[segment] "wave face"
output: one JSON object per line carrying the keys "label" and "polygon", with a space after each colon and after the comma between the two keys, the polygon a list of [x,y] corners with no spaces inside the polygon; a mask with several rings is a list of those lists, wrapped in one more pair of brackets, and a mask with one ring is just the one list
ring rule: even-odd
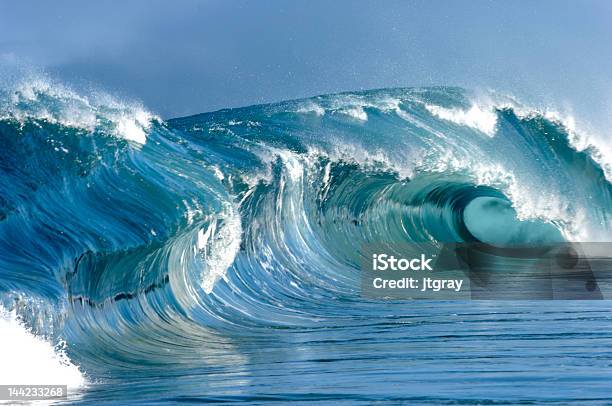
{"label": "wave face", "polygon": [[[612,236],[612,196],[610,151],[589,143],[559,118],[506,101],[481,103],[459,88],[391,89],[321,96],[310,99],[226,110],[163,122],[139,106],[127,105],[102,95],[84,97],[60,86],[41,81],[25,83],[4,93],[0,116],[0,285],[3,307],[16,313],[36,334],[67,343],[69,355],[98,389],[85,394],[84,400],[149,399],[154,386],[157,398],[181,400],[177,393],[203,400],[345,400],[364,401],[410,399],[438,403],[458,396],[460,378],[437,390],[432,382],[454,368],[465,379],[479,379],[469,366],[510,381],[544,376],[548,367],[528,361],[540,345],[527,331],[550,327],[552,339],[563,334],[557,323],[587,305],[537,304],[537,311],[561,312],[557,318],[533,316],[534,305],[435,303],[381,303],[359,298],[359,248],[370,243],[483,241],[496,244],[559,241],[608,241]],[[489,354],[483,347],[482,331],[512,339],[523,331],[523,347],[508,345],[504,354]],[[520,399],[521,394],[483,377],[478,399]],[[591,317],[573,325],[584,332],[608,315],[598,304],[591,304]],[[536,397],[571,395],[572,380],[562,389],[541,387]],[[502,372],[482,358],[492,356],[508,361]],[[424,371],[426,355],[439,358],[440,366]],[[410,370],[432,376],[430,382],[409,374]],[[382,374],[379,360],[390,363]],[[427,391],[436,390],[440,398],[431,398]],[[343,363],[352,360],[364,368]],[[462,355],[451,351],[462,346]]]}

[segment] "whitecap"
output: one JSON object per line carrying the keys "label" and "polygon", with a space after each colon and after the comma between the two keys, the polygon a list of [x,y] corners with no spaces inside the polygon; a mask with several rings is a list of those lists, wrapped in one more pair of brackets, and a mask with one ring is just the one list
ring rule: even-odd
{"label": "whitecap", "polygon": [[15,311],[8,311],[0,306],[0,357],[2,364],[0,371],[0,383],[11,385],[28,385],[32,384],[57,385],[65,385],[73,389],[82,387],[87,383],[84,375],[74,363],[67,356],[64,343],[54,346],[49,342],[38,336],[32,334],[18,318]]}
{"label": "whitecap", "polygon": [[494,136],[497,124],[497,115],[494,110],[474,104],[467,110],[456,108],[446,108],[434,105],[425,104],[425,108],[433,115],[443,120],[450,121],[456,124],[473,128],[491,137]]}
{"label": "whitecap", "polygon": [[154,121],[162,122],[160,118],[151,113],[137,103],[129,103],[121,101],[103,92],[93,92],[88,95],[83,95],[63,85],[43,76],[26,77],[7,89],[10,94],[8,102],[0,108],[0,118],[16,120],[22,124],[29,120],[40,120],[73,128],[81,129],[89,132],[98,131],[104,132],[140,145],[146,143],[146,134]]}

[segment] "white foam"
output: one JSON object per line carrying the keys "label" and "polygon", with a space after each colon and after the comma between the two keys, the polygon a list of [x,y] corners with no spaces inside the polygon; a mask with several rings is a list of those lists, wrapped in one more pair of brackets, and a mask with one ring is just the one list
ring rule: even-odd
{"label": "white foam", "polygon": [[368,115],[364,108],[370,108],[378,110],[385,113],[394,111],[396,113],[401,111],[399,106],[401,102],[399,99],[387,96],[386,95],[378,98],[369,99],[362,96],[350,95],[342,95],[332,101],[332,109],[337,112],[348,116],[363,122],[368,121]]}
{"label": "white foam", "polygon": [[287,173],[292,181],[297,181],[302,178],[304,171],[304,166],[300,163],[300,159],[296,155],[295,153],[286,150],[282,150],[278,149],[277,152],[282,160]]}
{"label": "white foam", "polygon": [[216,177],[221,181],[225,180],[225,176],[219,166],[215,165],[211,167]]}
{"label": "white foam", "polygon": [[191,205],[187,200],[183,200],[183,203],[186,209],[185,213],[185,217],[188,225],[193,224],[194,220],[203,216],[203,211],[200,205],[196,199],[193,199]]}
{"label": "white foam", "polygon": [[497,116],[494,110],[490,108],[480,106],[477,104],[473,104],[468,110],[464,110],[456,108],[446,108],[434,105],[425,104],[425,108],[432,114],[441,119],[452,122],[459,125],[471,127],[480,131],[491,137],[494,136],[497,124]]}
{"label": "white foam", "polygon": [[368,120],[368,116],[366,112],[362,106],[352,106],[339,110],[339,112],[346,115],[359,121],[363,121],[364,122]]}
{"label": "white foam", "polygon": [[117,133],[123,138],[143,145],[146,141],[146,132],[150,128],[152,117],[151,115],[143,110],[139,110],[128,113],[116,113],[111,117],[111,121],[114,121]]}
{"label": "white foam", "polygon": [[27,329],[18,319],[14,311],[10,312],[0,306],[0,359],[3,363],[0,367],[0,383],[12,385],[26,385],[30,384],[49,385],[65,385],[73,389],[83,387],[86,383],[86,379],[77,366],[69,359],[61,345],[55,347],[50,343],[41,338],[30,333]]}
{"label": "white foam", "polygon": [[333,161],[341,161],[354,163],[366,169],[373,169],[385,170],[395,172],[402,178],[411,178],[414,174],[414,165],[410,154],[404,153],[399,154],[399,158],[394,158],[385,153],[382,149],[378,148],[374,149],[348,143],[343,144],[339,143],[333,143],[327,149],[323,149],[317,146],[309,145],[306,158],[312,162],[321,157],[326,157]]}
{"label": "white foam", "polygon": [[224,212],[222,217],[212,219],[206,230],[202,229],[198,231],[196,247],[198,251],[206,263],[206,270],[202,273],[201,286],[204,291],[209,294],[212,292],[216,282],[225,276],[227,270],[232,264],[239,251],[240,247],[242,231],[240,216],[233,204],[227,203],[224,208]]}
{"label": "white foam", "polygon": [[314,113],[315,115],[319,116],[323,116],[325,113],[325,109],[319,105],[313,102],[309,102],[297,108],[297,113],[304,114]]}
{"label": "white foam", "polygon": [[545,118],[561,125],[566,129],[568,136],[568,143],[575,151],[582,152],[588,150],[590,157],[601,167],[608,182],[612,182],[612,143],[603,137],[594,135],[595,131],[592,129],[584,129],[578,125],[578,123],[574,116],[570,114],[564,114],[554,110],[548,110],[541,113]]}
{"label": "white foam", "polygon": [[146,134],[153,121],[162,121],[159,117],[152,114],[136,103],[131,104],[122,102],[102,92],[94,92],[87,96],[81,95],[61,84],[54,82],[47,78],[38,76],[24,79],[17,83],[10,91],[11,96],[8,105],[2,107],[0,117],[14,119],[22,123],[30,119],[41,120],[69,127],[81,129],[91,132],[97,130],[105,131],[117,137],[139,144],[144,144],[146,140]]}
{"label": "white foam", "polygon": [[324,174],[322,182],[324,187],[327,187],[331,178],[331,162],[328,162],[325,166],[324,170]]}

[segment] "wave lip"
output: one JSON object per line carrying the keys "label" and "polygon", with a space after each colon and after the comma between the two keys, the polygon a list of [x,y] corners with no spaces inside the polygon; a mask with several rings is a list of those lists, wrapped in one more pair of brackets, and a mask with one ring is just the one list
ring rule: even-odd
{"label": "wave lip", "polygon": [[7,119],[12,119],[22,123],[29,120],[37,120],[83,130],[89,132],[99,131],[139,144],[144,144],[146,140],[146,134],[153,122],[161,122],[160,118],[154,115],[136,103],[128,103],[122,102],[109,95],[102,92],[93,92],[87,96],[79,94],[63,85],[44,77],[30,77],[21,80],[11,88],[3,90],[9,95],[4,97],[4,104],[0,104],[0,118]]}
{"label": "wave lip", "polygon": [[467,110],[452,108],[446,108],[434,105],[425,104],[425,108],[434,115],[442,119],[461,125],[465,125],[476,129],[486,134],[491,137],[495,134],[495,130],[497,123],[497,116],[494,110],[483,108],[475,103]]}

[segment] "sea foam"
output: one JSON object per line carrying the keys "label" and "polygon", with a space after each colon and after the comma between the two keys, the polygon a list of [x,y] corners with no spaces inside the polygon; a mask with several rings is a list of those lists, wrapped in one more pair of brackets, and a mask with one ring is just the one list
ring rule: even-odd
{"label": "sea foam", "polygon": [[146,142],[146,135],[152,123],[161,119],[149,112],[139,104],[123,102],[103,92],[93,92],[87,95],[80,94],[71,89],[44,76],[35,76],[21,79],[8,89],[2,89],[10,94],[7,101],[0,107],[0,119],[13,119],[23,123],[28,120],[38,120],[84,130],[89,132],[98,131],[142,145]]}
{"label": "sea foam", "polygon": [[0,383],[11,385],[28,385],[32,384],[45,385],[66,385],[70,388],[74,389],[82,387],[87,383],[83,374],[79,369],[68,357],[65,352],[63,343],[55,346],[42,338],[31,333],[18,318],[15,311],[8,311],[0,306],[0,358],[2,362],[0,369]]}
{"label": "sea foam", "polygon": [[429,104],[425,104],[425,108],[432,114],[440,119],[452,122],[456,124],[470,127],[476,129],[489,136],[494,136],[497,123],[497,116],[494,110],[474,104],[470,108],[466,110],[455,108],[446,108]]}

